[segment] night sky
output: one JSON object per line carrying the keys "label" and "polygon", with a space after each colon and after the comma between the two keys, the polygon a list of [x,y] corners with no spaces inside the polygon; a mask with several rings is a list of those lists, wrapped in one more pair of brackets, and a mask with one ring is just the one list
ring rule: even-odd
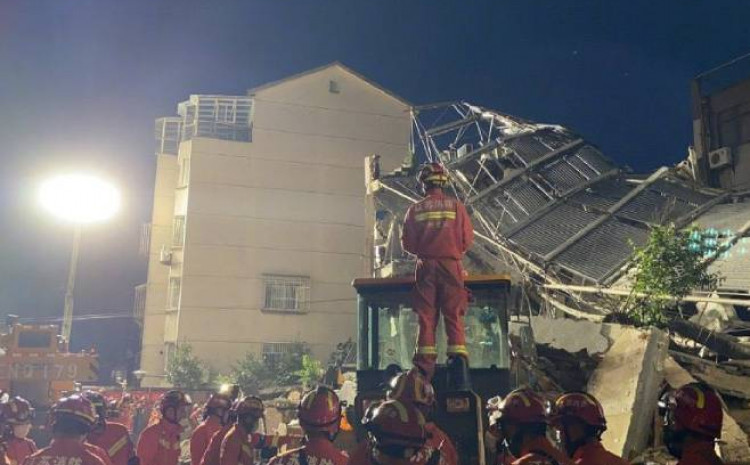
{"label": "night sky", "polygon": [[[83,169],[100,172],[116,181],[124,193],[124,209],[114,221],[85,229],[76,296],[76,315],[131,312],[133,287],[145,281],[145,260],[137,255],[140,227],[150,219],[154,170],[153,119],[175,114],[177,103],[193,93],[244,94],[248,88],[338,60],[414,103],[462,99],[536,121],[567,125],[601,147],[608,156],[641,172],[682,160],[691,141],[690,81],[696,74],[750,51],[750,3],[742,0],[684,1],[556,0],[543,1],[467,0],[372,0],[368,1],[290,0],[0,0],[0,229],[0,314],[15,312],[24,317],[60,316],[73,229],[40,210],[35,197],[39,180],[56,171]],[[76,348],[97,344],[106,362],[119,357],[137,340],[134,322],[123,319],[76,321],[72,339]]]}

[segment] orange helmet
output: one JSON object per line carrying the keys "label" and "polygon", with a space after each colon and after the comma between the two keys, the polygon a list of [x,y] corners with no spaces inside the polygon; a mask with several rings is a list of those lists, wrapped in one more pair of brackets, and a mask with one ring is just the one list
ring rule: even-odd
{"label": "orange helmet", "polygon": [[52,406],[50,420],[53,425],[59,420],[66,417],[75,419],[92,428],[97,420],[98,416],[93,405],[89,400],[78,394],[74,394],[67,397],[61,398],[57,403]]}
{"label": "orange helmet", "polygon": [[253,396],[247,396],[240,400],[236,401],[232,408],[232,413],[239,417],[248,415],[257,418],[263,417],[264,407],[262,400],[260,398]]}
{"label": "orange helmet", "polygon": [[438,163],[429,163],[422,166],[417,177],[419,183],[426,185],[432,185],[442,187],[449,183],[449,178],[447,173],[442,165]]}
{"label": "orange helmet", "polygon": [[690,383],[676,390],[665,393],[659,405],[663,408],[664,424],[675,431],[689,431],[713,438],[719,438],[721,434],[723,415],[721,400],[713,389],[699,383]]}
{"label": "orange helmet", "polygon": [[381,447],[395,446],[402,447],[420,448],[424,445],[427,435],[425,428],[426,420],[420,411],[412,405],[395,400],[389,400],[379,405],[371,418],[364,423],[365,428],[371,433],[374,438],[376,446]]}
{"label": "orange helmet", "polygon": [[570,392],[562,395],[556,400],[553,409],[553,415],[552,420],[557,423],[561,421],[566,417],[571,417],[579,419],[584,423],[599,429],[605,432],[607,425],[602,406],[594,396],[584,392]]}
{"label": "orange helmet", "polygon": [[390,387],[387,393],[388,400],[398,400],[404,403],[411,403],[431,407],[435,402],[435,391],[429,381],[417,370],[410,370],[407,372],[400,373],[391,380]]}
{"label": "orange helmet", "polygon": [[523,424],[542,423],[547,423],[549,419],[546,404],[543,398],[529,388],[520,388],[513,391],[506,396],[498,406],[499,418],[500,421],[510,421]]}
{"label": "orange helmet", "polygon": [[298,409],[298,416],[301,426],[306,430],[311,431],[320,431],[334,433],[338,430],[341,417],[341,407],[339,399],[336,393],[328,387],[320,386],[317,389],[309,391],[301,400]]}
{"label": "orange helmet", "polygon": [[14,425],[30,423],[34,416],[34,410],[29,402],[23,398],[18,396],[15,396],[7,401],[3,406],[4,415],[7,423]]}
{"label": "orange helmet", "polygon": [[159,404],[160,410],[163,414],[168,408],[173,408],[188,407],[192,405],[192,401],[189,395],[177,390],[170,390],[165,393],[161,398]]}

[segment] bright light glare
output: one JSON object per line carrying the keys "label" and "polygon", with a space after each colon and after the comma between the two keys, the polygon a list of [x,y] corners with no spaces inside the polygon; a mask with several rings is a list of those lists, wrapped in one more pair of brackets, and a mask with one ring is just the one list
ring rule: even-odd
{"label": "bright light glare", "polygon": [[50,212],[62,219],[78,223],[91,223],[105,220],[113,216],[120,207],[120,196],[118,190],[112,185],[103,180],[90,175],[76,174],[70,174],[54,177],[41,184],[40,195],[41,204]]}

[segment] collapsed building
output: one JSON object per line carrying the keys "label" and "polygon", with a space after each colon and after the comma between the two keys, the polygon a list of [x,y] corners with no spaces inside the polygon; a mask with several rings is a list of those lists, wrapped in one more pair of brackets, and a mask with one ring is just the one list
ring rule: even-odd
{"label": "collapsed building", "polygon": [[[750,430],[750,347],[734,336],[750,335],[750,192],[710,184],[700,177],[694,152],[687,162],[642,175],[616,164],[585,138],[562,126],[535,123],[462,101],[413,108],[412,154],[400,168],[390,174],[381,171],[377,154],[366,161],[368,208],[372,226],[373,272],[379,278],[413,273],[413,259],[400,248],[400,227],[407,208],[421,197],[414,175],[419,161],[439,161],[448,169],[453,194],[465,203],[473,218],[476,240],[465,261],[466,269],[475,274],[511,272],[517,284],[515,318],[532,318],[532,329],[539,334],[551,321],[555,332],[561,332],[560,321],[542,317],[562,317],[588,321],[597,326],[594,334],[614,334],[599,355],[585,353],[566,362],[581,367],[578,387],[598,392],[609,414],[623,419],[618,438],[611,435],[611,446],[630,459],[654,442],[651,430],[656,401],[663,384],[697,378],[714,386],[724,397],[729,413],[723,456],[735,460],[750,460],[747,434]],[[628,270],[637,248],[646,244],[652,227],[669,223],[680,229],[695,226],[701,231],[697,241],[712,270],[722,277],[718,288],[709,293],[697,289],[686,299],[686,320],[670,327],[670,336],[658,330],[644,331],[601,323],[614,320],[621,307],[621,299],[631,293]],[[548,382],[542,388],[570,389],[555,368],[567,363],[545,348],[546,353],[531,354],[527,368],[541,373],[528,379]],[[572,339],[580,338],[580,328],[572,327]],[[632,390],[621,389],[633,378]]]}

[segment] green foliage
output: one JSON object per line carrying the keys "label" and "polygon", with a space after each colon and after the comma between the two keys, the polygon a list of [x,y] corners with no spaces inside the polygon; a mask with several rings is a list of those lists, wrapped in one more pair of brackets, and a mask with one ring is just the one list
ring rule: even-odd
{"label": "green foliage", "polygon": [[184,343],[177,346],[174,352],[170,357],[166,369],[166,373],[167,379],[173,386],[191,390],[200,388],[204,383],[209,373],[200,359],[193,354],[193,349],[190,344]]}
{"label": "green foliage", "polygon": [[243,359],[233,365],[230,373],[224,382],[235,383],[239,385],[244,393],[250,395],[257,395],[260,390],[270,386],[273,379],[273,371],[268,368],[262,361],[258,359],[254,353],[248,352]]}
{"label": "green foliage", "polygon": [[632,294],[625,304],[625,310],[637,325],[652,325],[661,326],[665,324],[667,313],[676,309],[680,300],[691,293],[695,289],[714,290],[719,282],[718,275],[708,272],[708,263],[704,259],[702,252],[691,246],[691,237],[695,237],[697,229],[677,230],[674,225],[670,225],[654,227],[647,243],[644,247],[636,249],[635,259],[632,264],[635,281]]}
{"label": "green foliage", "polygon": [[303,354],[301,359],[302,363],[302,368],[295,373],[301,383],[305,389],[309,389],[319,382],[321,376],[323,371],[321,362],[313,358],[308,354]]}
{"label": "green foliage", "polygon": [[305,343],[295,343],[289,352],[272,357],[258,358],[253,352],[248,352],[243,359],[234,364],[228,376],[224,377],[224,382],[238,383],[245,394],[257,394],[263,389],[274,386],[305,384],[317,379],[320,375],[321,367],[320,362],[312,358]]}

